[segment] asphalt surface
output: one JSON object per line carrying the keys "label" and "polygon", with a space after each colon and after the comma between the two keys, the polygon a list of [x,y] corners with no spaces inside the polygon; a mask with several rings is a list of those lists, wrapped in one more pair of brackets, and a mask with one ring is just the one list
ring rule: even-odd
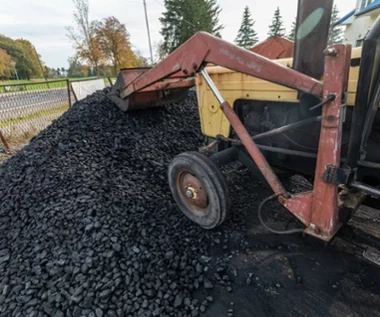
{"label": "asphalt surface", "polygon": [[46,110],[66,105],[69,103],[67,89],[65,88],[53,88],[55,89],[43,90],[39,90],[15,92],[9,92],[0,94],[0,118],[7,119],[23,115],[42,110]]}
{"label": "asphalt surface", "polygon": [[[212,248],[212,262],[221,257],[228,258],[228,268],[224,274],[228,274],[234,282],[230,291],[224,286],[216,283],[214,296],[219,304],[210,306],[205,315],[210,317],[219,316],[228,316],[228,311],[233,308],[234,316],[244,317],[257,316],[295,316],[314,317],[331,316],[337,317],[354,316],[380,316],[380,267],[367,262],[338,246],[339,236],[330,245],[310,237],[299,234],[281,236],[269,233],[260,225],[257,215],[257,207],[262,200],[271,195],[246,169],[229,174],[227,177],[233,202],[231,218],[216,231],[220,234],[220,243],[216,243]],[[263,211],[268,225],[277,229],[284,229],[290,225],[303,227],[285,210],[274,203]],[[286,183],[288,190],[294,188],[294,184]],[[231,237],[224,243],[224,236]]]}

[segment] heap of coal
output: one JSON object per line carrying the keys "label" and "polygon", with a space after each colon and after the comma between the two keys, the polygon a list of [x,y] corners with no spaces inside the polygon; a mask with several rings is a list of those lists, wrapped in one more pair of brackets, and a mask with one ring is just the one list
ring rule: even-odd
{"label": "heap of coal", "polygon": [[195,96],[191,95],[184,103],[133,113],[123,113],[107,99],[105,92],[98,92],[73,106],[73,107],[0,168],[0,316],[129,316],[198,316],[213,299],[207,293],[200,299],[193,296],[195,292],[213,287],[204,270],[208,254],[205,231],[194,225],[181,214],[171,197],[167,182],[167,166],[172,158],[181,152],[198,149],[204,142],[200,132]]}

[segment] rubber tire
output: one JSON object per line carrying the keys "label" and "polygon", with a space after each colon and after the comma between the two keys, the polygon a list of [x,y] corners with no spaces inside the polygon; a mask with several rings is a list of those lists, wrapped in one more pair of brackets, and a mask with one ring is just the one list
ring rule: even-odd
{"label": "rubber tire", "polygon": [[[228,187],[224,177],[213,161],[204,155],[197,152],[186,152],[181,154],[180,154],[173,159],[168,169],[168,176],[169,184],[173,197],[183,214],[196,223],[205,229],[212,229],[223,223],[229,213],[230,203],[230,199],[228,191]],[[181,195],[178,191],[177,184],[177,177],[183,170],[191,173],[197,177],[203,184],[207,192],[209,204],[209,209],[207,214],[203,216],[197,215],[190,211],[181,199]]]}

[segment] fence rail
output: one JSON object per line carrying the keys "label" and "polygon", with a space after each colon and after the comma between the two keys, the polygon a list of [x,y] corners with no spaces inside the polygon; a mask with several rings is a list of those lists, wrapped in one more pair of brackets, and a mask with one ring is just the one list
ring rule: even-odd
{"label": "fence rail", "polygon": [[[19,147],[28,142],[30,138],[37,134],[48,126],[51,122],[59,117],[70,108],[73,102],[86,96],[97,90],[105,87],[103,79],[76,81],[74,86],[68,79],[45,82],[0,85],[0,143],[7,151],[11,146]],[[100,84],[103,80],[103,86]]]}

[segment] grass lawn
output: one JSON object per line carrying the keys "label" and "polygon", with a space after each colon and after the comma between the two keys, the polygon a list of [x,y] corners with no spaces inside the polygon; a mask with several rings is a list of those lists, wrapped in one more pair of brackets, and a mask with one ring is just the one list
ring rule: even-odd
{"label": "grass lawn", "polygon": [[[97,77],[88,77],[84,78],[66,78],[59,79],[61,78],[48,79],[48,83],[42,78],[38,79],[26,80],[18,80],[0,81],[0,94],[13,91],[27,91],[43,89],[59,88],[63,88],[67,87],[66,79],[69,79],[70,82],[88,80],[93,79],[97,79]],[[103,78],[106,85],[110,85],[109,84],[108,78]],[[17,86],[11,86],[15,84]]]}
{"label": "grass lawn", "polygon": [[[13,80],[1,81],[0,79],[0,85],[1,85],[23,84],[40,83],[47,81],[43,78],[34,78],[30,80]],[[96,79],[98,77],[84,77],[82,78],[49,78],[48,81],[53,81],[64,80],[68,79],[71,81],[76,81],[92,79]],[[107,80],[107,78],[104,79]]]}

